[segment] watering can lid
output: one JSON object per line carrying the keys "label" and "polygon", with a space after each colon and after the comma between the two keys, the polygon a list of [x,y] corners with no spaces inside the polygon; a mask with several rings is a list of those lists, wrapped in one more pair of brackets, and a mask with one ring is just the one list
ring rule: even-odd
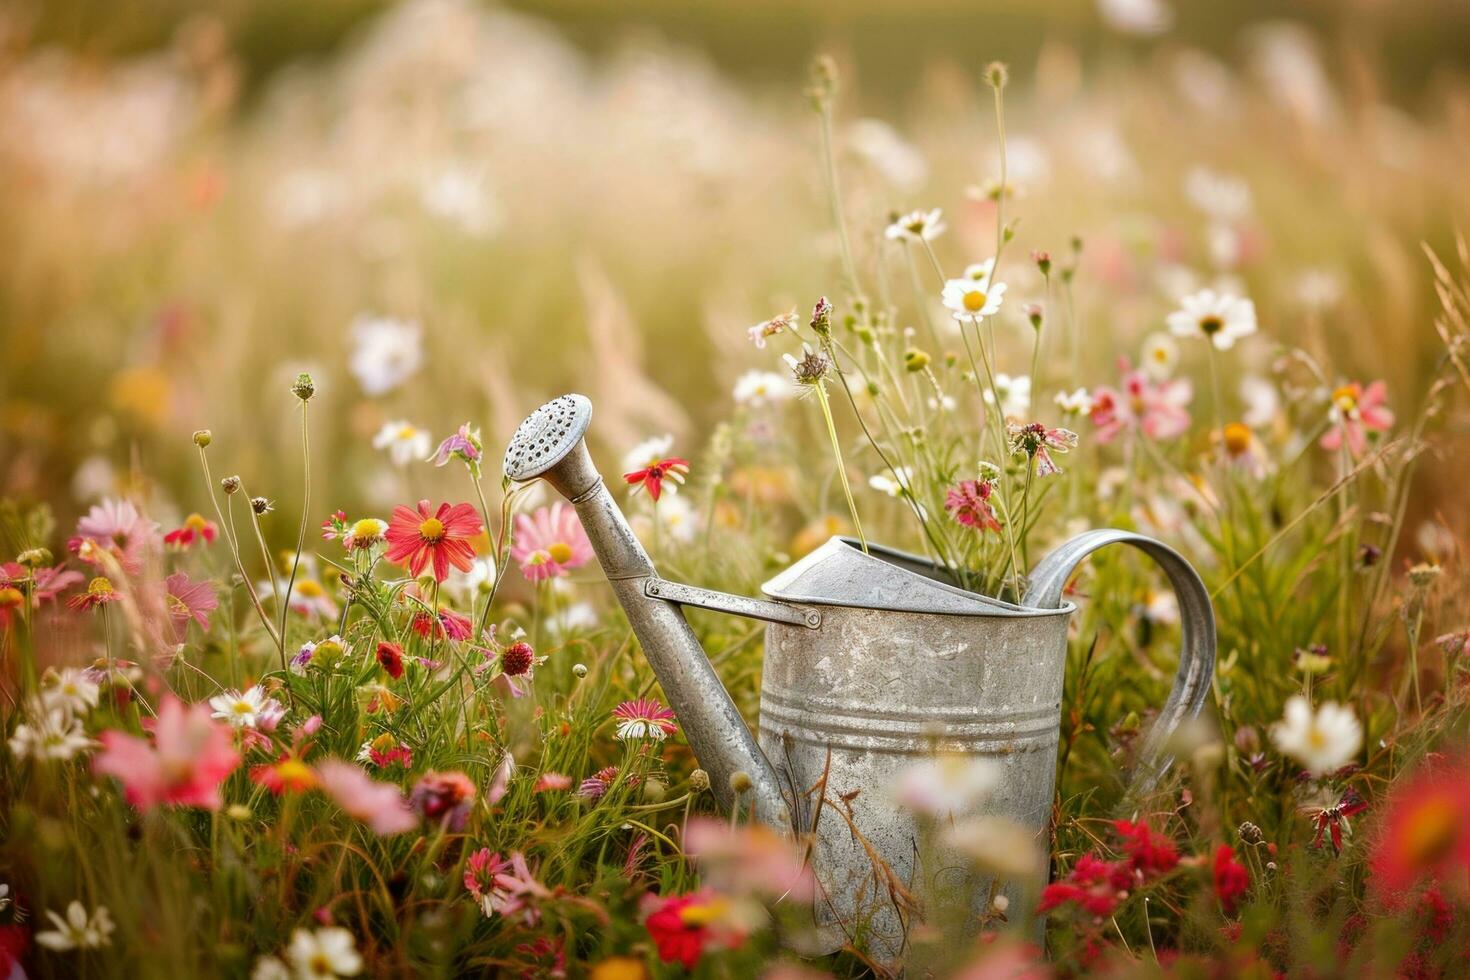
{"label": "watering can lid", "polygon": [[869,608],[897,611],[970,615],[1027,615],[1028,609],[962,589],[946,582],[947,575],[935,563],[919,556],[870,544],[866,555],[856,539],[835,536],[763,585],[762,592],[773,599],[793,602]]}

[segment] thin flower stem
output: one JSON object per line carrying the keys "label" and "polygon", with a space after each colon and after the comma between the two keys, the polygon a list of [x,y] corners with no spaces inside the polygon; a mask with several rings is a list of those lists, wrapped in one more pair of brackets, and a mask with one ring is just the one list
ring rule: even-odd
{"label": "thin flower stem", "polygon": [[855,264],[842,206],[838,175],[833,148],[832,127],[832,107],[829,100],[823,99],[820,107],[821,143],[825,173],[825,180],[834,226],[838,234],[846,286],[853,295],[858,295],[859,291]]}
{"label": "thin flower stem", "polygon": [[243,564],[233,521],[233,509],[228,521],[216,495],[204,447],[199,447],[199,455],[208,493],[220,525],[226,535],[231,555],[234,560],[236,569],[256,611],[272,640],[280,649],[282,656],[283,671],[285,667],[283,641],[264,609]]}
{"label": "thin flower stem", "polygon": [[281,601],[281,621],[279,634],[284,645],[289,605],[301,559],[301,553],[304,547],[305,535],[310,512],[310,490],[311,486],[308,411],[308,401],[301,400],[302,418],[301,426],[303,461],[303,499],[302,512],[294,556],[284,595]]}
{"label": "thin flower stem", "polygon": [[911,248],[905,248],[911,283],[915,296],[915,301],[919,308],[921,317],[932,344],[936,353],[942,352],[943,347],[932,319],[928,300],[921,283],[917,265]]}
{"label": "thin flower stem", "polygon": [[822,411],[836,461],[838,474],[863,552],[867,554],[869,550],[867,540],[858,513],[846,471],[839,439],[829,401],[823,383],[818,381],[812,387]]}
{"label": "thin flower stem", "polygon": [[[996,385],[990,361],[986,354],[983,338],[979,336],[979,322],[974,325],[981,350],[981,359],[993,400],[993,412],[989,413],[994,421],[993,428],[996,438],[1001,479],[1004,480],[1006,473],[1005,463],[1009,456],[1005,433],[1000,394]],[[1009,545],[1011,568],[1014,582],[1019,590],[1022,581],[1013,522],[1008,521],[1006,526]]]}
{"label": "thin flower stem", "polygon": [[994,89],[994,97],[998,137],[998,146],[1000,161],[1000,184],[996,199],[996,244],[989,282],[993,285],[997,280],[1002,250],[1005,244],[1003,215],[1004,203],[1007,192],[1007,161],[1006,136],[1002,90],[998,84]]}

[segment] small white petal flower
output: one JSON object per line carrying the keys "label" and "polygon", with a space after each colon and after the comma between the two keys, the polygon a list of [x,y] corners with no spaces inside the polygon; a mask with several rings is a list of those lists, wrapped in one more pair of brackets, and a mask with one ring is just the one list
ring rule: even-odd
{"label": "small white petal flower", "polygon": [[224,720],[236,728],[256,727],[267,707],[263,690],[258,686],[254,686],[243,692],[227,690],[220,695],[210,698],[209,704],[213,711],[212,717]]}
{"label": "small white petal flower", "polygon": [[1309,772],[1318,775],[1333,772],[1355,759],[1362,744],[1362,729],[1352,710],[1334,702],[1326,702],[1314,711],[1308,699],[1298,694],[1287,701],[1282,721],[1272,728],[1273,740],[1280,751],[1302,763]]}
{"label": "small white petal flower", "polygon": [[736,404],[756,408],[789,400],[795,396],[795,389],[788,377],[778,373],[756,370],[751,370],[741,375],[737,380],[733,390],[733,397]]}
{"label": "small white petal flower", "polygon": [[1222,173],[1198,165],[1187,173],[1184,183],[1185,191],[1191,202],[1206,215],[1219,222],[1237,222],[1247,217],[1251,211],[1252,197],[1250,188],[1246,181],[1236,176]]}
{"label": "small white petal flower", "polygon": [[432,441],[428,433],[405,420],[396,420],[385,423],[374,437],[372,442],[373,448],[387,451],[393,464],[401,467],[426,458],[432,449]]}
{"label": "small white petal flower", "polygon": [[300,978],[330,978],[358,975],[364,963],[355,948],[355,941],[351,932],[338,926],[311,931],[297,928],[293,933],[286,955]]}
{"label": "small white petal flower", "polygon": [[43,705],[48,709],[63,711],[69,715],[84,715],[99,702],[99,686],[82,671],[74,668],[65,668],[59,671],[50,670],[42,677],[41,698]]}
{"label": "small white petal flower", "polygon": [[1210,288],[1182,297],[1180,309],[1168,315],[1167,322],[1172,333],[1181,337],[1201,337],[1211,342],[1218,350],[1229,350],[1237,340],[1255,333],[1257,329],[1256,313],[1252,302],[1226,293],[1218,293]]}
{"label": "small white petal flower", "polygon": [[67,761],[95,747],[95,743],[85,735],[81,720],[64,711],[35,704],[32,719],[17,725],[7,743],[16,758],[25,759]]}
{"label": "small white petal flower", "polygon": [[1078,388],[1071,392],[1058,392],[1054,397],[1054,402],[1064,415],[1074,417],[1086,416],[1091,412],[1093,405],[1093,399],[1087,388]]}
{"label": "small white petal flower", "polygon": [[916,812],[936,817],[950,815],[963,816],[975,810],[989,795],[1001,779],[1001,768],[992,760],[959,755],[945,755],[910,766],[900,774],[895,793],[896,802]]}
{"label": "small white petal flower", "polygon": [[1155,332],[1144,339],[1141,356],[1141,368],[1154,381],[1163,381],[1171,377],[1178,362],[1180,353],[1178,344],[1171,335],[1159,332]]}
{"label": "small white petal flower", "polygon": [[946,229],[941,210],[936,208],[928,211],[914,211],[896,218],[886,228],[885,235],[889,240],[908,241],[931,241]]}
{"label": "small white petal flower", "polygon": [[81,902],[74,900],[69,904],[65,918],[48,909],[46,914],[56,928],[36,933],[35,939],[38,944],[54,951],[102,948],[111,944],[110,935],[116,928],[106,907],[99,905],[90,917]]}
{"label": "small white petal flower", "polygon": [[984,318],[999,313],[1007,286],[1004,282],[991,283],[968,278],[947,280],[942,292],[942,301],[955,320],[978,322]]}
{"label": "small white petal flower", "polygon": [[1007,417],[1025,417],[1029,412],[1031,401],[1031,379],[1026,376],[1013,377],[1003,373],[997,373],[994,377],[995,394],[987,387],[982,394],[986,405],[994,405],[996,392],[1000,395],[1002,414]]}
{"label": "small white petal flower", "polygon": [[367,315],[356,317],[351,327],[354,346],[349,358],[349,368],[366,394],[373,396],[382,395],[398,387],[421,367],[423,358],[420,327],[417,323]]}

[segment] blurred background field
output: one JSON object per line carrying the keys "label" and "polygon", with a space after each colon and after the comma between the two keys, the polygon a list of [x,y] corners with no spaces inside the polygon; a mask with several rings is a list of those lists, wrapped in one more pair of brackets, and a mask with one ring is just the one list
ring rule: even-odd
{"label": "blurred background field", "polygon": [[[1421,243],[1448,253],[1470,197],[1470,6],[1449,1],[1312,3],[995,2],[682,4],[666,2],[481,5],[464,0],[293,4],[22,0],[0,10],[0,495],[79,507],[118,488],[145,496],[161,520],[202,507],[191,431],[211,427],[219,465],[294,510],[300,489],[290,380],[303,368],[316,375],[313,462],[319,499],[351,510],[444,493],[452,476],[419,468],[411,486],[370,442],[386,421],[407,419],[439,440],[468,418],[483,427],[492,459],[524,411],[564,389],[585,391],[598,405],[597,435],[607,456],[668,430],[691,452],[731,409],[731,385],[743,370],[780,364],[748,343],[744,327],[838,290],[837,250],[822,188],[817,122],[802,94],[810,56],[830,52],[842,67],[838,161],[860,264],[897,292],[909,288],[901,266],[884,267],[883,230],[892,212],[941,206],[952,229],[936,246],[952,268],[990,253],[998,159],[984,64],[1007,61],[1011,208],[1020,218],[1015,256],[1083,241],[1075,298],[1089,347],[1083,382],[1110,381],[1117,350],[1135,350],[1189,287],[1228,280],[1256,301],[1264,338],[1244,352],[1248,370],[1270,372],[1274,345],[1301,345],[1350,377],[1385,377],[1402,418],[1416,410],[1441,345],[1431,326],[1437,303]],[[1421,481],[1410,526],[1432,516],[1462,532],[1463,436],[1453,430]],[[351,369],[373,317],[416,328],[418,343],[377,355],[405,358],[387,387]],[[1011,292],[1021,302],[1039,293],[1016,263]]]}

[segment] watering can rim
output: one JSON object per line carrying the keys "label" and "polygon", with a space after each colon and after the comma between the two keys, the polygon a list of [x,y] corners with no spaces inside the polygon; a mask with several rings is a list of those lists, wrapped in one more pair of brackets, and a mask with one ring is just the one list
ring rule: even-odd
{"label": "watering can rim", "polygon": [[[763,584],[760,589],[764,595],[779,602],[955,616],[1029,619],[1070,615],[1076,608],[1069,600],[1054,608],[1020,605],[961,588],[915,570],[912,565],[934,569],[938,575],[945,575],[942,565],[922,556],[869,542],[865,554],[861,540],[844,535],[834,535],[823,544]],[[856,572],[867,569],[887,575],[909,577],[918,588],[906,591],[901,601],[871,597],[814,594],[798,590],[799,584],[815,566],[838,560]]]}

